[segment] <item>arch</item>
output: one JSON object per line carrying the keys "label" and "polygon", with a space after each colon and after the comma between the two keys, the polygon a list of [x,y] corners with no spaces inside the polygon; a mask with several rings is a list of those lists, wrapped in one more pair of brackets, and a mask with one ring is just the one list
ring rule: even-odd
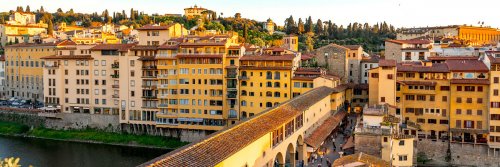
{"label": "arch", "polygon": [[274,82],[274,86],[275,88],[279,88],[280,86],[280,82]]}
{"label": "arch", "polygon": [[241,101],[241,106],[246,106],[246,103],[248,103],[244,100]]}
{"label": "arch", "polygon": [[267,71],[266,74],[266,79],[272,79],[272,72],[271,71]]}
{"label": "arch", "polygon": [[272,87],[272,82],[267,82],[266,85],[266,87]]}
{"label": "arch", "polygon": [[273,162],[273,166],[276,167],[283,167],[285,162],[285,161],[281,152],[277,152],[279,153],[275,156],[275,158]]}
{"label": "arch", "polygon": [[288,143],[290,144],[287,147],[287,149],[285,159],[285,166],[292,166],[290,167],[296,166],[295,163],[296,151],[292,143]]}
{"label": "arch", "polygon": [[276,71],[275,74],[274,79],[280,79],[280,72]]}
{"label": "arch", "polygon": [[280,92],[276,91],[278,92],[274,92],[274,97],[281,97],[281,96]]}
{"label": "arch", "polygon": [[247,75],[247,72],[246,71],[242,71],[242,74],[240,74],[244,77],[248,76]]}
{"label": "arch", "polygon": [[274,94],[270,91],[267,91],[266,93],[266,97],[272,97],[273,95]]}
{"label": "arch", "polygon": [[241,95],[242,96],[247,96],[247,91],[246,90],[242,90]]}
{"label": "arch", "polygon": [[296,160],[298,161],[297,163],[305,165],[306,163],[307,165],[307,159],[309,159],[305,156],[307,156],[307,152],[302,135],[300,135],[297,137],[296,150]]}
{"label": "arch", "polygon": [[273,106],[271,102],[267,102],[266,104],[266,108],[271,108]]}

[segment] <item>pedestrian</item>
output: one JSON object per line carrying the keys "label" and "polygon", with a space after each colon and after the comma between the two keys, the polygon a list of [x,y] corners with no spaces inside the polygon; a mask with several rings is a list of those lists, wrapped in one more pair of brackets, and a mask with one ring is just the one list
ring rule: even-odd
{"label": "pedestrian", "polygon": [[323,163],[323,154],[321,154],[320,157],[320,162]]}
{"label": "pedestrian", "polygon": [[333,151],[336,151],[336,146],[334,142],[333,145]]}

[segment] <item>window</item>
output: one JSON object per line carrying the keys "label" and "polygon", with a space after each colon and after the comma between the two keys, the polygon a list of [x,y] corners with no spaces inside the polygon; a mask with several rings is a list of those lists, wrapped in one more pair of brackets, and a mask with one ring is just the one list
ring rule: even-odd
{"label": "window", "polygon": [[393,74],[389,74],[388,73],[387,78],[392,80],[393,78]]}
{"label": "window", "polygon": [[466,101],[468,103],[472,103],[472,98],[467,98]]}
{"label": "window", "polygon": [[381,97],[381,102],[385,102],[385,97]]}
{"label": "window", "polygon": [[417,101],[425,101],[426,99],[426,95],[417,95]]}
{"label": "window", "polygon": [[477,110],[477,115],[482,115],[483,114],[482,110]]}
{"label": "window", "polygon": [[494,77],[494,83],[499,83],[499,77]]}
{"label": "window", "polygon": [[482,104],[483,103],[483,99],[482,98],[478,98],[477,101],[478,104]]}
{"label": "window", "polygon": [[494,89],[493,91],[493,95],[496,96],[500,95],[499,94],[499,90],[498,89]]}
{"label": "window", "polygon": [[399,143],[399,146],[404,146],[405,145],[405,141],[403,140],[402,139]]}
{"label": "window", "polygon": [[462,101],[461,97],[457,97],[456,100],[457,103],[461,103]]}
{"label": "window", "polygon": [[458,91],[462,91],[462,86],[457,86],[456,89]]}
{"label": "window", "polygon": [[483,87],[482,86],[478,86],[477,89],[478,92],[483,92]]}
{"label": "window", "polygon": [[436,119],[428,119],[427,122],[429,124],[436,124],[437,123]]}
{"label": "window", "polygon": [[447,96],[442,96],[442,100],[443,102],[447,102]]}
{"label": "window", "polygon": [[429,100],[431,101],[435,101],[435,96],[433,95],[428,96],[430,97]]}
{"label": "window", "polygon": [[472,115],[472,110],[471,109],[467,109],[467,111],[466,109],[467,115]]}
{"label": "window", "polygon": [[371,73],[371,78],[378,78],[378,76],[379,78],[378,73]]}
{"label": "window", "polygon": [[456,109],[456,114],[459,115],[461,114],[461,109]]}
{"label": "window", "polygon": [[450,87],[448,86],[442,86],[440,87],[441,91],[449,91],[450,89]]}
{"label": "window", "polygon": [[407,161],[407,155],[399,155],[399,161]]}

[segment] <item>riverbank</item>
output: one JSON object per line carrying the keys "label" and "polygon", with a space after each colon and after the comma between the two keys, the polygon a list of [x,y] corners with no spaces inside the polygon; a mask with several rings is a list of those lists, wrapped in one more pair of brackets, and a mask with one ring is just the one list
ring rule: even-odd
{"label": "riverbank", "polygon": [[120,133],[104,132],[92,129],[78,130],[57,130],[40,127],[30,129],[28,126],[16,123],[8,122],[0,122],[0,134],[7,135],[29,137],[58,140],[78,142],[97,143],[116,145],[132,146],[139,147],[159,148],[166,149],[174,149],[189,144],[186,142],[182,142],[177,139],[161,137],[157,136],[139,135],[125,134]]}

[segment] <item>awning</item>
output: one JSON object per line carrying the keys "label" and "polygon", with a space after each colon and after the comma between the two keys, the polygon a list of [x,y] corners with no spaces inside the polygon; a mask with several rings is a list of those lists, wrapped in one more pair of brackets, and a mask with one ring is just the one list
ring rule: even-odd
{"label": "awning", "polygon": [[316,149],[320,147],[321,145],[332,132],[340,123],[344,118],[346,116],[346,112],[344,111],[339,111],[333,115],[329,117],[316,129],[314,131],[312,134],[305,138],[305,143],[312,147]]}
{"label": "awning", "polygon": [[351,135],[351,138],[350,136],[346,142],[342,147],[343,150],[351,148],[355,147],[354,146],[353,138]]}

